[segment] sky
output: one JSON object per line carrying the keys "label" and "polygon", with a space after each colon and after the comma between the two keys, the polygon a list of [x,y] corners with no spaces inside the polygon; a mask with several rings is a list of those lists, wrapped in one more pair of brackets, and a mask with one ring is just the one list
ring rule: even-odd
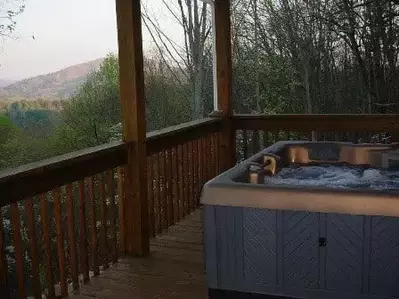
{"label": "sky", "polygon": [[[116,23],[115,0],[25,0],[26,8],[23,14],[17,17],[17,29],[12,39],[6,38],[0,42],[0,79],[6,79],[17,80],[56,71],[68,66],[88,61],[102,57],[111,52],[117,52],[117,34]],[[165,14],[165,10],[162,6],[162,0],[146,0],[149,10],[158,20],[163,29],[175,40],[181,39],[181,32],[177,23]],[[144,51],[148,51],[154,46],[149,35],[143,30]]]}

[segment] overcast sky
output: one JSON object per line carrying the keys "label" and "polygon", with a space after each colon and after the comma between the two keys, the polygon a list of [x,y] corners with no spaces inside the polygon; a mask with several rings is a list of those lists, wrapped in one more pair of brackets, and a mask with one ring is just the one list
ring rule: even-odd
{"label": "overcast sky", "polygon": [[[26,0],[26,11],[17,18],[17,23],[16,39],[6,39],[0,43],[0,78],[17,80],[37,75],[53,72],[68,66],[103,57],[108,53],[117,51],[117,38],[115,4],[115,0]],[[161,5],[162,0],[146,0],[153,14],[157,16],[163,29],[176,40],[180,38],[181,32],[177,24],[165,14],[165,10]],[[150,37],[144,33],[144,49],[149,50],[152,46]]]}

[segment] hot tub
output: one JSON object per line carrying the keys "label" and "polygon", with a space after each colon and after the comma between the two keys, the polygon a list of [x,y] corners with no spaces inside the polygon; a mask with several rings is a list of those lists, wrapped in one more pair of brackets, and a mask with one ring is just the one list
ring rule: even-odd
{"label": "hot tub", "polygon": [[254,162],[261,163],[266,155],[273,154],[280,157],[280,167],[320,165],[371,167],[385,171],[398,169],[399,156],[396,151],[397,145],[356,145],[345,143],[308,142],[279,142],[248,159],[205,184],[202,194],[206,272],[208,289],[214,290],[237,291],[236,295],[247,293],[253,293],[301,298],[399,298],[399,190],[394,187],[372,189],[363,187],[349,188],[336,188],[329,186],[308,186],[292,184],[280,184],[272,179],[257,183],[250,180],[249,171]]}

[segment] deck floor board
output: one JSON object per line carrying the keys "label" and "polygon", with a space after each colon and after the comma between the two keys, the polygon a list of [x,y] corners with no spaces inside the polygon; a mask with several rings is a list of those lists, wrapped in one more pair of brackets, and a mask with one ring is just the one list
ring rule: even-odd
{"label": "deck floor board", "polygon": [[119,262],[103,272],[99,277],[93,278],[89,284],[82,286],[80,290],[71,295],[72,299],[114,298],[121,299],[130,298],[145,299],[149,298],[182,299],[188,298],[197,299],[207,298],[207,291],[205,283],[203,256],[201,213],[197,210],[159,236],[151,240],[151,255],[146,258],[123,258]]}

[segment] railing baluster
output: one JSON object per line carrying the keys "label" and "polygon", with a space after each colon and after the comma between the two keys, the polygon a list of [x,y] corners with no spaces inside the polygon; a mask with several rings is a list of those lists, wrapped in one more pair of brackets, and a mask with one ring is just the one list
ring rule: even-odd
{"label": "railing baluster", "polygon": [[87,235],[86,230],[87,226],[86,221],[86,204],[85,185],[85,181],[81,180],[78,184],[79,192],[79,213],[80,243],[80,250],[81,272],[83,275],[84,282],[89,282],[89,264],[88,260],[87,239]]}
{"label": "railing baluster", "polygon": [[198,170],[199,183],[201,187],[204,183],[204,178],[202,169],[203,167],[203,159],[202,142],[202,138],[199,138],[197,141],[197,150],[199,154],[198,157],[198,167],[197,172]]}
{"label": "railing baluster", "polygon": [[258,130],[254,130],[252,134],[252,154],[254,154],[258,152],[260,148],[260,143],[259,132]]}
{"label": "railing baluster", "polygon": [[211,137],[209,134],[206,138],[207,142],[207,147],[208,149],[207,154],[208,152],[207,161],[207,177],[209,181],[213,176],[212,173],[212,167],[211,163],[212,163],[211,157],[212,153],[211,155],[212,150]]}
{"label": "railing baluster", "polygon": [[167,213],[167,223],[168,227],[174,224],[173,221],[173,200],[172,195],[173,197],[172,180],[172,160],[171,149],[169,149],[165,151],[166,171],[166,181],[165,179],[166,185],[166,193]]}
{"label": "railing baluster", "polygon": [[100,204],[101,226],[101,247],[100,245],[101,251],[102,263],[103,269],[107,269],[109,260],[108,259],[108,248],[107,227],[107,207],[105,190],[105,186],[104,173],[103,173],[99,175],[100,198]]}
{"label": "railing baluster", "polygon": [[54,276],[52,269],[52,255],[51,242],[49,222],[48,215],[48,204],[46,199],[46,195],[43,193],[40,194],[41,216],[42,221],[43,239],[45,255],[44,257],[45,261],[46,276],[47,282],[47,294],[48,298],[55,298]]}
{"label": "railing baluster", "polygon": [[178,145],[177,149],[177,153],[178,173],[178,191],[179,195],[178,200],[178,214],[179,220],[183,217],[184,213],[183,207],[184,197],[184,181],[183,176],[184,178],[183,167],[183,160],[182,145]]}
{"label": "railing baluster", "polygon": [[149,223],[150,236],[155,237],[156,233],[155,229],[154,208],[155,208],[154,203],[154,186],[153,181],[154,183],[153,172],[153,156],[148,156],[147,159],[147,187],[148,205],[149,215],[148,219]]}
{"label": "railing baluster", "polygon": [[288,141],[289,139],[289,132],[287,131],[283,131],[284,137],[284,141]]}
{"label": "railing baluster", "polygon": [[207,181],[205,169],[205,161],[207,153],[206,154],[206,149],[205,140],[203,136],[200,140],[201,161],[200,169],[201,173],[201,180],[203,185],[206,181]]}
{"label": "railing baluster", "polygon": [[17,203],[12,203],[10,207],[11,217],[12,230],[15,258],[16,270],[18,286],[18,294],[19,298],[26,298],[25,292],[24,269],[24,260],[22,244],[21,237],[21,225],[20,212]]}
{"label": "railing baluster", "polygon": [[116,243],[117,245],[116,224],[116,215],[115,194],[115,190],[114,173],[112,169],[111,169],[107,171],[107,188],[110,204],[109,202],[110,208],[109,207],[110,229],[110,239],[111,243],[110,246],[111,256],[111,260],[116,263],[118,259],[117,254],[117,250]]}
{"label": "railing baluster", "polygon": [[0,218],[1,216],[0,223],[0,298],[4,298],[8,299],[9,297],[9,291],[7,279],[8,277],[8,268],[6,255],[5,250],[5,235],[3,221],[4,217],[2,212],[2,208],[0,206]]}
{"label": "railing baluster", "polygon": [[183,181],[184,191],[183,210],[183,217],[188,214],[189,206],[188,204],[189,200],[189,182],[188,173],[189,169],[188,160],[188,144],[184,142],[183,147]]}
{"label": "railing baluster", "polygon": [[[29,240],[29,249],[31,261],[31,274],[33,293],[35,299],[41,299],[42,295],[40,279],[39,272],[39,263],[38,254],[37,239],[35,221],[35,217],[33,205],[33,201],[31,197],[25,199],[24,203],[25,211],[27,218],[27,224]],[[0,219],[0,226],[2,222]],[[0,235],[1,233],[1,227],[0,229]],[[1,248],[0,250],[0,256],[1,254]],[[1,239],[0,244],[2,244]],[[0,287],[1,289],[1,282]]]}
{"label": "railing baluster", "polygon": [[161,226],[162,230],[166,229],[168,227],[167,224],[167,207],[166,178],[166,174],[165,176],[166,170],[166,152],[164,151],[160,153],[160,197],[161,207],[161,216],[160,214],[161,220]]}
{"label": "railing baluster", "polygon": [[78,259],[76,245],[75,225],[74,212],[74,203],[73,188],[73,184],[71,183],[66,186],[67,196],[67,209],[68,231],[68,241],[69,247],[70,263],[73,289],[75,290],[79,288],[78,273]]}
{"label": "railing baluster", "polygon": [[177,223],[179,219],[179,215],[178,202],[179,198],[178,185],[178,178],[179,178],[178,174],[177,163],[178,163],[177,158],[177,147],[175,147],[171,150],[172,156],[172,178],[173,188],[172,192],[173,208],[173,215],[174,223]]}
{"label": "railing baluster", "polygon": [[188,144],[189,162],[189,208],[189,213],[191,213],[193,211],[194,205],[195,191],[194,193],[194,161],[193,144],[191,140]]}
{"label": "railing baluster", "polygon": [[243,158],[244,160],[248,158],[248,135],[247,130],[243,129],[245,130],[242,130],[243,143]]}
{"label": "railing baluster", "polygon": [[160,181],[161,175],[160,154],[161,153],[159,153],[155,155],[155,175],[154,180],[155,178],[154,194],[154,198],[156,207],[156,211],[155,215],[156,221],[155,226],[156,224],[156,230],[158,233],[162,232],[162,216],[161,197],[160,189],[161,187],[161,183]]}
{"label": "railing baluster", "polygon": [[221,144],[221,135],[222,137],[221,133],[217,133],[216,144],[216,158],[217,170],[217,174],[218,176],[221,171],[221,158],[220,154],[221,152],[220,148]]}
{"label": "railing baluster", "polygon": [[64,236],[64,231],[62,223],[62,217],[61,200],[60,189],[58,188],[53,190],[54,202],[54,213],[55,223],[57,238],[57,250],[58,264],[60,275],[60,280],[61,296],[64,297],[68,296],[68,291],[66,275],[65,264]]}
{"label": "railing baluster", "polygon": [[216,158],[216,135],[213,134],[209,137],[211,138],[211,142],[212,154],[211,159],[212,177],[215,177],[217,175]]}
{"label": "railing baluster", "polygon": [[[96,206],[95,202],[94,185],[93,177],[88,177],[89,212],[89,221],[90,237],[91,265],[94,276],[98,276],[100,272],[99,270],[98,253],[97,238],[97,234],[96,209],[95,211]],[[124,171],[120,170],[120,180],[124,180],[123,179],[123,172]],[[121,233],[121,243],[123,243],[123,236]],[[120,192],[122,196],[123,191],[121,186]],[[120,204],[123,202],[120,197]],[[123,184],[121,181],[121,185]]]}
{"label": "railing baluster", "polygon": [[197,140],[193,140],[192,142],[193,156],[193,189],[194,195],[193,210],[196,209],[198,200],[199,198],[199,189],[198,170],[198,155],[197,144]]}

